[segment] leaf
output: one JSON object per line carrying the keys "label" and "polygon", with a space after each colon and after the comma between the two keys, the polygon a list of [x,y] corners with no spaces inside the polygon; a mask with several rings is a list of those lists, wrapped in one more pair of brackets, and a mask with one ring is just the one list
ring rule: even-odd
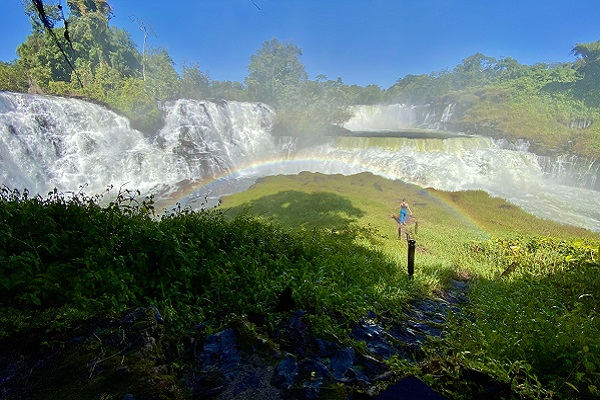
{"label": "leaf", "polygon": [[579,391],[574,385],[567,381],[565,381],[565,385],[566,384],[576,391],[576,392],[580,392]]}

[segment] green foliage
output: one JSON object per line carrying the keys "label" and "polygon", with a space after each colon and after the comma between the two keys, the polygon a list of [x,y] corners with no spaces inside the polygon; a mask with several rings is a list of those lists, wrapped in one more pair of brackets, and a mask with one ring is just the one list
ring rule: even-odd
{"label": "green foliage", "polygon": [[28,83],[27,72],[22,65],[14,61],[9,63],[4,62],[0,62],[0,87],[3,90],[18,92],[25,92],[28,88]]}
{"label": "green foliage", "polygon": [[[138,203],[134,193],[121,193],[106,206],[99,206],[99,198],[89,198],[81,194],[65,195],[52,191],[47,198],[33,197],[3,188],[0,204],[0,224],[4,234],[0,243],[1,286],[0,303],[5,307],[12,305],[32,311],[69,305],[78,308],[94,305],[99,310],[120,310],[145,302],[169,309],[175,304],[201,317],[215,317],[224,313],[271,313],[276,305],[276,293],[288,286],[292,288],[300,307],[318,312],[335,309],[347,315],[358,315],[372,308],[381,276],[393,274],[395,264],[389,263],[381,253],[355,244],[361,230],[353,228],[295,233],[251,216],[242,214],[230,219],[218,211],[190,212],[182,210],[163,215],[160,219],[153,219],[151,198]],[[186,320],[176,320],[174,324],[184,324]],[[31,226],[40,227],[32,232]]]}
{"label": "green foliage", "polygon": [[[528,366],[530,374],[534,374],[543,386],[546,395],[561,393],[561,398],[590,398],[597,395],[597,386],[600,381],[600,338],[597,306],[600,283],[599,241],[577,239],[563,240],[546,237],[512,239],[496,238],[472,244],[467,251],[473,258],[473,262],[488,266],[481,279],[475,280],[470,293],[471,303],[469,313],[472,317],[471,321],[455,321],[457,325],[450,338],[451,343],[458,348],[468,352],[468,359],[488,358],[490,364],[501,364],[506,360]],[[518,386],[519,381],[513,381],[513,387]],[[511,379],[509,371],[504,379]]]}
{"label": "green foliage", "polygon": [[248,67],[249,74],[246,81],[250,95],[252,98],[278,107],[285,98],[287,93],[291,93],[296,90],[307,80],[307,76],[304,65],[300,63],[299,58],[302,54],[302,50],[291,42],[287,43],[280,42],[276,38],[265,42],[256,54],[250,57],[250,63]]}
{"label": "green foliage", "polygon": [[[559,396],[577,398],[573,385],[583,397],[593,395],[593,387],[598,387],[600,361],[593,353],[599,343],[596,294],[600,292],[598,273],[598,234],[537,219],[525,213],[517,207],[479,191],[446,193],[429,189],[425,190],[363,174],[347,177],[304,173],[294,177],[278,176],[265,179],[247,191],[222,199],[227,213],[250,212],[310,231],[315,227],[329,226],[333,229],[349,229],[356,224],[363,227],[371,224],[375,231],[369,231],[367,241],[354,237],[355,241],[380,249],[400,267],[405,264],[406,250],[395,234],[395,225],[386,214],[394,212],[399,197],[407,197],[419,222],[418,234],[411,226],[407,231],[417,239],[416,278],[424,295],[442,291],[449,278],[470,277],[469,304],[464,314],[452,316],[448,328],[449,342],[432,345],[426,361],[415,372],[452,398],[472,398],[465,382],[473,371],[483,372],[509,387],[517,397],[536,398]],[[382,309],[392,309],[412,296],[401,278],[405,276],[402,268],[389,271],[375,288],[371,303],[380,304]],[[327,292],[316,291],[315,295],[326,296]],[[539,237],[536,232],[555,235]]]}
{"label": "green foliage", "polygon": [[[142,305],[155,305],[161,312],[171,337],[179,337],[195,323],[205,321],[216,330],[228,321],[243,321],[237,328],[266,335],[288,317],[278,309],[277,295],[290,286],[296,309],[305,309],[313,335],[348,343],[348,327],[370,311],[391,319],[403,317],[403,305],[412,298],[440,294],[449,278],[470,277],[469,305],[464,314],[452,316],[446,328],[448,341],[427,344],[425,363],[407,365],[397,360],[390,360],[391,367],[418,374],[454,398],[468,398],[469,388],[462,386],[470,371],[480,371],[511,387],[514,393],[525,398],[537,398],[554,393],[562,398],[593,396],[599,381],[597,294],[600,290],[597,234],[583,240],[565,227],[564,238],[530,236],[530,229],[514,225],[520,236],[481,223],[488,218],[485,205],[497,212],[498,202],[478,192],[447,193],[456,206],[470,209],[469,220],[460,219],[441,194],[366,174],[347,177],[304,173],[294,177],[284,176],[268,178],[248,191],[224,199],[222,210],[191,211],[180,208],[156,217],[152,198],[140,199],[136,191],[88,197],[81,193],[50,193],[44,198],[3,188],[0,193],[0,338],[28,333],[33,329],[68,330],[85,319]],[[412,200],[411,208],[419,219],[419,229],[406,227],[418,242],[415,280],[405,279],[406,244],[397,237],[395,224],[382,209],[394,214],[399,192]],[[557,231],[558,224],[530,221],[525,225],[551,228]],[[263,322],[258,325],[245,324],[245,314]],[[508,222],[523,216],[507,208]]]}
{"label": "green foliage", "polygon": [[210,97],[210,80],[208,74],[200,70],[199,65],[194,65],[192,66],[184,66],[178,82],[180,88],[179,93],[182,98],[197,99],[201,100]]}

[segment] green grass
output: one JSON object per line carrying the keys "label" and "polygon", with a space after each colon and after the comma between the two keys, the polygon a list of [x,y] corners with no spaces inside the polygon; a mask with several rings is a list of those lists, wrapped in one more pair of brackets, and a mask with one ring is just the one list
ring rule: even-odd
{"label": "green grass", "polygon": [[[327,176],[305,173],[298,176],[281,176],[269,178],[247,191],[225,198],[222,205],[230,213],[248,212],[280,221],[288,226],[309,229],[314,226],[329,226],[334,229],[350,225],[367,226],[382,237],[377,246],[397,267],[394,275],[405,275],[407,245],[396,236],[396,223],[388,216],[395,213],[402,196],[407,198],[418,221],[418,233],[411,225],[408,230],[417,241],[416,272],[415,279],[429,295],[444,288],[450,278],[469,278],[471,282],[470,301],[467,311],[472,319],[458,318],[452,322],[446,344],[452,349],[444,354],[444,362],[451,360],[455,367],[464,366],[487,372],[511,384],[516,395],[531,398],[596,398],[600,381],[600,329],[597,308],[600,290],[598,233],[537,218],[510,204],[479,191],[448,193],[390,181],[367,174],[351,176]],[[379,288],[383,298],[388,298],[385,292],[398,283],[393,279],[386,279]],[[448,391],[450,398],[460,398],[460,393]]]}
{"label": "green grass", "polygon": [[[196,212],[181,210],[155,217],[151,199],[140,200],[130,193],[120,193],[114,201],[101,206],[99,198],[51,193],[46,199],[3,189],[0,195],[0,342],[41,330],[60,336],[88,319],[114,315],[134,306],[156,305],[167,322],[166,335],[178,342],[195,323],[205,322],[212,332],[239,318],[261,321],[251,328],[266,338],[287,314],[277,308],[277,294],[290,286],[297,309],[307,310],[313,335],[349,342],[348,327],[369,312],[401,319],[403,306],[412,299],[439,295],[453,278],[470,280],[469,302],[464,311],[469,318],[457,315],[447,326],[447,340],[430,342],[427,360],[418,366],[392,362],[397,374],[416,373],[450,398],[469,398],[461,383],[463,369],[481,371],[511,386],[516,397],[593,398],[598,395],[600,363],[597,309],[599,288],[598,257],[600,234],[535,218],[514,206],[480,192],[447,193],[388,180],[366,173],[350,176],[303,173],[296,176],[276,176],[264,179],[245,192],[226,197],[218,210]],[[393,218],[403,197],[407,198],[418,224],[406,226],[400,239]],[[406,277],[407,252],[406,231],[417,243],[414,280]]]}

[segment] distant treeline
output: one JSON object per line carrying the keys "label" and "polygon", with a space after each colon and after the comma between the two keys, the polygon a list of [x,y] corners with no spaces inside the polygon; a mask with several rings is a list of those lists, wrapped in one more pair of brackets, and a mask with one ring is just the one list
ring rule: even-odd
{"label": "distant treeline", "polygon": [[538,152],[565,152],[600,157],[600,57],[600,41],[577,45],[572,49],[575,61],[569,63],[524,65],[509,57],[498,59],[478,53],[466,58],[453,69],[418,75],[407,75],[385,90],[377,85],[362,86],[345,84],[340,76],[335,81],[321,74],[310,80],[300,59],[303,51],[293,43],[270,39],[249,59],[248,74],[243,82],[213,80],[198,64],[185,64],[176,70],[174,61],[164,48],[147,48],[146,39],[153,31],[144,21],[135,21],[145,37],[141,52],[127,30],[109,26],[112,11],[109,4],[104,0],[67,1],[70,12],[66,19],[60,5],[43,4],[43,14],[32,1],[24,10],[31,20],[32,32],[17,49],[18,58],[9,62],[0,62],[0,90],[84,97],[105,103],[129,117],[134,127],[151,132],[160,125],[161,115],[158,105],[161,101],[178,98],[262,101],[276,108],[278,117],[277,131],[285,134],[326,133],[331,125],[339,124],[349,118],[348,105],[394,103],[425,104],[454,103],[457,107],[450,126],[455,130],[511,139],[528,139]]}

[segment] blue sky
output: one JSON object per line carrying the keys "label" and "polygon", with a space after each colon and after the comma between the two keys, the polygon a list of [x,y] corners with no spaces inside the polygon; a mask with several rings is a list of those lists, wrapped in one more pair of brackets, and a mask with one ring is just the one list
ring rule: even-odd
{"label": "blue sky", "polygon": [[[281,41],[292,41],[304,51],[301,59],[311,79],[322,73],[331,79],[342,78],[345,83],[362,85],[377,84],[385,89],[407,74],[419,74],[453,68],[465,58],[478,52],[493,57],[511,57],[525,63],[574,61],[571,50],[576,44],[600,40],[600,0],[351,0],[185,0],[169,1],[143,0],[108,0],[115,12],[110,24],[129,30],[141,50],[142,34],[130,17],[146,21],[157,35],[148,37],[149,46],[166,48],[177,65],[196,64],[213,79],[244,81],[250,56],[259,50],[263,42],[275,38]],[[15,50],[31,30],[28,19],[24,14],[21,0],[0,0],[2,11],[0,15],[0,60],[9,61],[16,58]]]}

